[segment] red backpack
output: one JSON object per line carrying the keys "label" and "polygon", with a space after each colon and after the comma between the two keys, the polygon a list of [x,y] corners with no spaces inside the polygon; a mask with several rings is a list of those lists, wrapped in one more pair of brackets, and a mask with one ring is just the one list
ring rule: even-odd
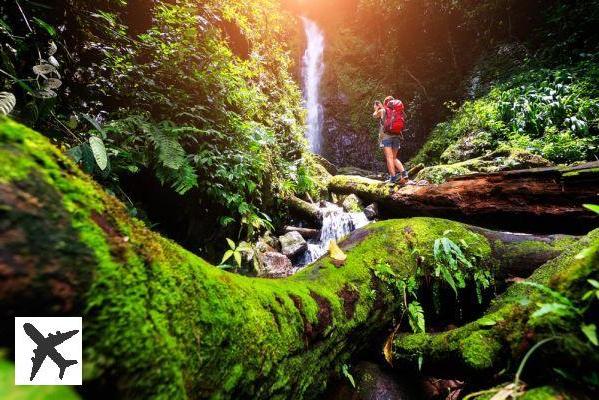
{"label": "red backpack", "polygon": [[405,124],[405,118],[404,107],[403,103],[399,100],[390,100],[385,107],[386,113],[385,112],[384,132],[391,134],[398,135],[402,134]]}

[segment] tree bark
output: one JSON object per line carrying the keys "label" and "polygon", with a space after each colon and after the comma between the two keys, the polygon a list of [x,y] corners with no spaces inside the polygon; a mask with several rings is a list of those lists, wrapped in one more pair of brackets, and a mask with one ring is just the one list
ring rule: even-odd
{"label": "tree bark", "polygon": [[340,247],[348,254],[346,264],[338,269],[327,257],[289,278],[277,280],[245,277],[220,270],[167,239],[147,229],[143,223],[129,216],[125,207],[85,175],[44,137],[10,120],[0,121],[0,272],[0,337],[4,345],[12,346],[12,317],[20,315],[50,316],[57,315],[84,316],[84,340],[85,390],[115,393],[124,398],[313,398],[325,388],[329,371],[348,360],[351,355],[371,345],[372,335],[385,331],[403,303],[377,276],[389,268],[399,277],[408,278],[422,263],[410,249],[420,254],[431,254],[434,241],[449,231],[464,238],[466,256],[478,255],[481,269],[495,266],[491,242],[468,226],[447,220],[420,218],[380,222],[354,232]]}
{"label": "tree bark", "polygon": [[364,201],[374,201],[379,204],[382,214],[387,217],[406,217],[418,215],[432,216],[456,219],[477,225],[498,229],[542,233],[556,232],[565,233],[584,233],[599,225],[599,216],[581,206],[586,203],[599,203],[599,161],[571,168],[545,168],[470,175],[454,178],[442,184],[422,186],[391,186],[375,180],[352,176],[334,176],[329,183],[329,190],[336,193],[345,194],[354,193]]}

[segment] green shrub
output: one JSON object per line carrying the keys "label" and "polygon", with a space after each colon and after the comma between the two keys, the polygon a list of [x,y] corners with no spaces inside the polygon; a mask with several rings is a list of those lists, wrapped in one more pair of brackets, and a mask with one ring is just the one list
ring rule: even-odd
{"label": "green shrub", "polygon": [[599,152],[599,92],[596,83],[599,79],[599,66],[591,61],[584,61],[573,66],[550,69],[534,69],[523,72],[504,82],[496,84],[487,95],[477,100],[465,102],[450,121],[439,124],[432,133],[429,140],[413,160],[414,163],[434,164],[439,162],[444,151],[453,145],[474,132],[483,131],[491,133],[490,145],[494,148],[503,143],[538,154],[553,162],[564,163],[594,159]]}

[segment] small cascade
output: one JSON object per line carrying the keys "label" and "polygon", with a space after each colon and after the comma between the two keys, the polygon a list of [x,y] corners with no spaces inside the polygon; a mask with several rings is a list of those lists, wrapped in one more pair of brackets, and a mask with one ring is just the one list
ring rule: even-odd
{"label": "small cascade", "polygon": [[308,250],[300,257],[296,267],[301,267],[309,264],[317,260],[328,252],[329,244],[332,239],[338,241],[353,231],[367,225],[369,221],[363,212],[345,212],[343,208],[332,203],[327,202],[325,207],[321,208],[323,217],[320,238],[317,240],[308,240]]}
{"label": "small cascade", "polygon": [[315,22],[305,17],[301,17],[303,23],[307,41],[307,46],[302,61],[302,71],[305,106],[307,110],[307,117],[306,136],[309,142],[312,152],[320,154],[322,145],[323,110],[320,101],[320,83],[324,70],[323,54],[324,52],[324,36],[322,31]]}

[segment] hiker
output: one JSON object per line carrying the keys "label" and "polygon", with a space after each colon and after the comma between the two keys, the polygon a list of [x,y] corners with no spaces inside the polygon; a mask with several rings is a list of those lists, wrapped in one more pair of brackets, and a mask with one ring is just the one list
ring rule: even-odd
{"label": "hiker", "polygon": [[380,101],[375,101],[373,117],[379,118],[379,136],[380,146],[383,150],[389,175],[388,183],[396,183],[398,180],[402,181],[408,179],[408,174],[398,157],[400,146],[400,139],[404,125],[404,108],[403,104],[400,100],[396,100],[391,96],[387,96],[382,104]]}

